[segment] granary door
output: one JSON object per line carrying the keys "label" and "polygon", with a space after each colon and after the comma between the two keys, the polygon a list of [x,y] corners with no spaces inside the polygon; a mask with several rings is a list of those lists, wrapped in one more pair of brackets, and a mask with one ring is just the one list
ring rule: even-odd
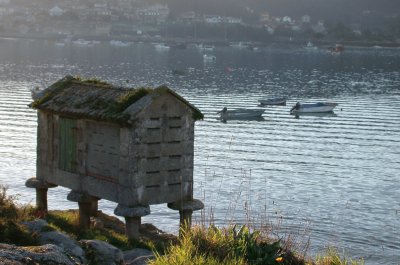
{"label": "granary door", "polygon": [[76,120],[65,118],[60,117],[59,122],[59,169],[65,171],[73,173],[77,173],[77,151],[76,128]]}

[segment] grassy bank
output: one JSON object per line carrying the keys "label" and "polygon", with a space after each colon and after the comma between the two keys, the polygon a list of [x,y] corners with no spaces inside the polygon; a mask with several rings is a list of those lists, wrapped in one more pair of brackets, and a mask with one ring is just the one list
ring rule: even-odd
{"label": "grassy bank", "polygon": [[[154,265],[186,265],[191,264],[195,265],[234,264],[241,265],[254,264],[277,265],[281,264],[294,265],[302,264],[329,265],[345,265],[350,264],[354,265],[363,264],[363,261],[352,261],[340,255],[334,249],[330,249],[325,253],[309,260],[302,255],[297,254],[295,250],[290,248],[290,244],[281,240],[271,239],[265,231],[253,231],[247,226],[232,226],[225,228],[218,228],[214,226],[195,226],[189,231],[182,231],[179,239],[172,235],[160,235],[158,231],[152,232],[155,228],[151,226],[145,227],[141,232],[142,236],[140,241],[129,241],[124,234],[124,224],[117,218],[100,213],[98,217],[105,226],[82,231],[78,226],[78,213],[75,209],[67,211],[52,211],[43,218],[48,222],[49,226],[45,227],[45,231],[60,230],[76,240],[85,239],[96,239],[105,241],[123,250],[131,249],[137,247],[150,249],[156,253],[156,259],[150,262]],[[14,244],[22,246],[37,245],[36,235],[30,233],[20,222],[37,219],[37,210],[30,206],[18,205],[14,196],[7,196],[5,187],[0,187],[0,243]]]}

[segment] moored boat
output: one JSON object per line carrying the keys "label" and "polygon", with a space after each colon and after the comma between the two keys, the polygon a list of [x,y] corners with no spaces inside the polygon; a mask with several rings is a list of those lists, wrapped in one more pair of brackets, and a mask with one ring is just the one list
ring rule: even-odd
{"label": "moored boat", "polygon": [[131,45],[132,44],[131,42],[127,42],[116,40],[111,40],[110,43],[110,45],[118,47],[127,47]]}
{"label": "moored boat", "polygon": [[303,113],[319,113],[332,112],[334,108],[339,104],[337,103],[331,102],[327,102],[307,103],[302,103],[298,102],[291,108],[290,113],[295,115]]}
{"label": "moored boat", "polygon": [[215,45],[205,44],[201,44],[203,43],[196,45],[197,49],[200,51],[209,51],[207,52],[213,51],[215,47],[213,46]]}
{"label": "moored boat", "polygon": [[344,52],[344,46],[341,44],[337,44],[333,47],[329,47],[328,50],[329,51],[333,54],[340,54]]}
{"label": "moored boat", "polygon": [[157,51],[166,51],[170,50],[170,46],[169,46],[164,43],[155,43],[154,46]]}
{"label": "moored boat", "polygon": [[96,44],[98,44],[93,41],[91,41],[83,39],[78,39],[74,41],[71,42],[75,45],[79,47],[93,47],[95,43]]}
{"label": "moored boat", "polygon": [[205,54],[203,56],[203,61],[206,62],[214,62],[216,61],[216,57],[215,55]]}
{"label": "moored boat", "polygon": [[273,98],[270,98],[257,100],[259,101],[260,105],[279,105],[283,106],[287,104],[286,103],[287,98],[285,97],[277,97]]}
{"label": "moored boat", "polygon": [[309,41],[306,46],[303,47],[307,50],[316,50],[319,48],[317,47],[313,44],[313,43]]}
{"label": "moored boat", "polygon": [[265,110],[263,109],[249,109],[243,108],[229,109],[225,106],[221,111],[217,112],[220,114],[220,119],[222,120],[235,119],[248,119],[261,118]]}

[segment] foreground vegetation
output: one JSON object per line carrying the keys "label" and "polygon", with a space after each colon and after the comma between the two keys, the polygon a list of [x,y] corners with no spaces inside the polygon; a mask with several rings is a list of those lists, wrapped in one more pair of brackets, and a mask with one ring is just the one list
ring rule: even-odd
{"label": "foreground vegetation", "polygon": [[[330,249],[323,255],[319,255],[312,261],[298,255],[281,240],[272,240],[260,231],[252,231],[246,226],[233,226],[226,228],[196,226],[189,231],[182,231],[180,238],[173,237],[156,238],[149,236],[145,236],[139,241],[129,241],[124,234],[123,223],[116,218],[99,213],[99,218],[106,224],[101,228],[82,230],[78,228],[78,214],[76,210],[67,211],[53,211],[44,217],[50,225],[44,229],[51,230],[59,230],[78,240],[83,239],[96,239],[105,241],[123,250],[139,247],[149,249],[156,253],[156,259],[151,261],[151,265],[202,265],[234,264],[239,265],[255,264],[276,265],[285,264],[296,265],[300,264],[309,265],[354,265],[363,264],[363,262],[348,260],[340,255],[334,249]],[[30,233],[20,222],[37,219],[37,213],[34,207],[17,205],[15,196],[7,196],[5,187],[0,187],[0,243],[13,244],[22,246],[31,245],[38,245],[35,235]]]}

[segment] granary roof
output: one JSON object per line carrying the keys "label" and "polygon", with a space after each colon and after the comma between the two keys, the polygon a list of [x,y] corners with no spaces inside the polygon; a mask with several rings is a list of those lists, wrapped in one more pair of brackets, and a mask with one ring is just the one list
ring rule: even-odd
{"label": "granary roof", "polygon": [[34,100],[29,106],[32,108],[48,112],[66,115],[74,117],[85,118],[125,124],[129,124],[130,118],[146,107],[152,98],[162,95],[164,93],[168,93],[172,95],[191,109],[194,120],[202,119],[203,115],[198,109],[172,90],[165,86],[154,88],[126,88],[113,86],[105,82],[93,79],[89,80],[84,80],[70,76],[66,76],[53,84],[44,90],[39,92],[34,96]]}

